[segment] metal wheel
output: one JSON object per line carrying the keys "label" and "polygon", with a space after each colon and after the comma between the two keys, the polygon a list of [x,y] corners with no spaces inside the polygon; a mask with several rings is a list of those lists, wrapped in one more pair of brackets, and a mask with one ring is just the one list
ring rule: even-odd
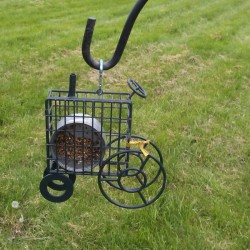
{"label": "metal wheel", "polygon": [[[151,155],[154,155],[159,160],[161,165],[163,165],[163,158],[161,153],[159,149],[154,143],[150,141],[149,144],[153,149]],[[122,145],[122,140],[127,140],[127,136],[123,135],[123,136],[117,138],[113,140],[106,146],[110,147],[114,146],[111,144],[115,144]],[[130,154],[137,154],[138,157],[141,161],[142,162],[137,164],[139,165],[140,163],[142,167],[143,163],[143,155],[139,153],[137,152],[139,151],[134,151],[130,150]],[[141,136],[136,135],[132,135],[131,134],[130,139],[137,139],[141,140],[146,141],[147,139]],[[120,189],[120,186],[116,183],[111,181],[107,181],[107,183],[114,187],[118,189]],[[147,183],[147,187],[148,186],[154,181],[161,172],[161,171],[160,167],[159,170],[156,174],[155,178],[151,178],[153,179]],[[121,162],[124,157],[126,157],[126,153],[122,154],[121,152],[118,157],[118,163]],[[118,171],[121,171],[121,167],[119,163],[117,166],[118,167]],[[144,148],[146,149],[148,145],[145,145]]]}
{"label": "metal wheel", "polygon": [[[63,183],[59,183],[52,181],[48,183],[48,187],[49,187],[54,190],[61,191],[65,190],[66,188],[66,187]],[[68,174],[64,175],[66,176],[71,180],[72,184],[74,184],[76,180],[76,175],[74,174]],[[44,170],[43,177],[49,174],[50,174],[50,169],[47,168]],[[51,168],[53,170],[57,169],[57,164],[54,162]]]}
{"label": "metal wheel", "polygon": [[[65,175],[59,174],[49,174],[45,176],[44,176],[40,183],[40,191],[43,197],[49,201],[57,203],[63,202],[69,199],[73,193],[73,184],[71,180],[67,177]],[[62,182],[63,188],[64,186],[63,192],[55,192],[54,193],[55,189],[49,189],[49,187],[54,181],[58,181]]]}
{"label": "metal wheel", "polygon": [[141,151],[124,150],[126,151],[119,152],[111,156],[110,158],[103,162],[98,175],[98,184],[101,192],[107,200],[111,202],[111,203],[120,207],[134,209],[144,207],[152,203],[158,199],[164,190],[166,183],[166,173],[160,161],[150,154],[146,157],[144,157]]}
{"label": "metal wheel", "polygon": [[128,82],[129,87],[130,87],[133,92],[134,93],[143,98],[145,98],[147,95],[146,91],[143,88],[139,83],[134,80],[129,79]]}

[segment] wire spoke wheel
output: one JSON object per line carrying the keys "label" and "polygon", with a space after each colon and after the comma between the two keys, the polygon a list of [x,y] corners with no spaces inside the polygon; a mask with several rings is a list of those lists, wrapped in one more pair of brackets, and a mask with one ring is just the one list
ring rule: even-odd
{"label": "wire spoke wheel", "polygon": [[166,173],[160,161],[150,154],[146,157],[139,151],[125,150],[125,151],[114,154],[102,164],[98,176],[98,184],[101,192],[108,201],[117,206],[125,208],[131,208],[131,209],[144,207],[152,203],[158,199],[164,190],[166,183]]}
{"label": "wire spoke wheel", "polygon": [[[114,166],[114,168],[109,168],[109,170],[108,172],[112,173],[114,176],[115,174],[118,175],[119,173],[119,177],[121,175],[120,172],[122,172],[124,176],[125,175],[129,176],[133,175],[132,171],[128,171],[128,164],[127,165],[124,161],[128,158],[128,153],[122,153],[117,156],[117,166]],[[107,179],[104,174],[105,181],[110,185],[115,188],[122,190],[123,189],[121,183],[122,182],[118,183],[118,179],[115,181],[113,180],[114,178],[111,180]],[[143,162],[142,155],[136,151],[130,151],[130,155],[134,155],[138,157],[139,163],[138,161],[138,165],[142,165]],[[111,172],[114,171],[113,173]],[[126,169],[127,171],[125,171]]]}
{"label": "wire spoke wheel", "polygon": [[[73,192],[73,184],[71,180],[66,176],[61,174],[47,174],[49,175],[44,176],[40,183],[40,191],[43,197],[49,201],[57,203],[63,202],[67,200],[72,196]],[[64,188],[63,190],[59,190],[53,189],[50,188],[51,183],[53,183],[57,181],[62,183],[58,185],[62,185]]]}
{"label": "wire spoke wheel", "polygon": [[[163,165],[163,158],[161,153],[159,149],[154,143],[150,141],[148,146],[146,143],[144,146],[145,150],[150,144],[150,149],[151,155],[152,155],[156,156],[158,161],[160,161],[160,164]],[[110,147],[124,144],[124,141],[128,139],[127,138],[124,134],[124,136],[119,137],[111,141],[108,145]],[[146,162],[145,163],[143,159],[143,156],[140,151],[131,151],[133,150],[129,151],[129,154],[137,154],[138,158],[140,158],[141,162],[141,163],[136,164],[139,166],[140,164],[140,168],[143,168]],[[118,162],[118,171],[121,171],[121,165],[119,162],[123,159],[127,157],[126,154],[127,153],[122,153],[117,156]],[[155,177],[148,181],[146,186],[150,186],[161,173],[161,168],[158,168],[158,170],[155,174]],[[147,139],[141,136],[137,135],[132,135],[131,134],[130,139],[134,139],[138,140],[147,141]],[[107,180],[107,183],[114,187],[118,189],[121,189],[119,185],[116,182]]]}

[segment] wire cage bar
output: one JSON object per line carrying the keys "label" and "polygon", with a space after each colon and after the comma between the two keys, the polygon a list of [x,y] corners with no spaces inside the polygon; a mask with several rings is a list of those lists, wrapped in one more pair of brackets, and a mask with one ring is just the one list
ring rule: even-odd
{"label": "wire cage bar", "polygon": [[129,98],[130,94],[126,93],[104,92],[100,96],[96,92],[86,91],[76,91],[75,97],[68,97],[68,91],[64,90],[51,90],[48,97],[45,102],[46,130],[47,167],[51,173],[68,173],[90,175],[97,175],[100,166],[103,160],[120,151],[126,149],[126,145],[122,145],[120,140],[115,143],[111,143],[118,138],[128,137],[130,133],[132,124],[132,103]]}

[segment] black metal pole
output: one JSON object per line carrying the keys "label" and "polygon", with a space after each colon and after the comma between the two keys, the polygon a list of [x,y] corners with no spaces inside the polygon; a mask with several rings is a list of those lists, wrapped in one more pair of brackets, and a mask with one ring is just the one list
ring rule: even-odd
{"label": "black metal pole", "polygon": [[[137,1],[129,15],[122,31],[121,35],[114,53],[112,58],[108,61],[104,62],[103,66],[103,70],[107,70],[115,66],[119,61],[122,55],[130,35],[132,29],[136,19],[142,9],[148,0],[137,0]],[[82,45],[82,54],[85,61],[88,65],[95,69],[99,70],[100,66],[100,64],[99,60],[94,60],[91,55],[90,48],[91,43],[95,24],[96,20],[95,18],[88,18],[84,35]]]}
{"label": "black metal pole", "polygon": [[69,90],[68,97],[73,97],[75,96],[76,82],[76,75],[73,73],[70,74],[69,85]]}

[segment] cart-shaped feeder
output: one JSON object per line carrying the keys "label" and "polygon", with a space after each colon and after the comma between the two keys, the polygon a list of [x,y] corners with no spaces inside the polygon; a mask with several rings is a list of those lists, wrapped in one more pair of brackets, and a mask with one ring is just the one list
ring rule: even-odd
{"label": "cart-shaped feeder", "polygon": [[113,67],[119,62],[135,20],[147,0],[138,0],[129,16],[112,59],[108,62],[94,61],[90,54],[90,45],[95,21],[92,17],[88,20],[83,41],[82,51],[85,61],[92,67],[99,70],[99,86],[97,91],[82,91],[76,90],[76,74],[70,74],[69,90],[51,90],[45,102],[46,130],[47,166],[40,184],[40,191],[44,198],[52,202],[63,202],[70,198],[73,193],[73,188],[77,175],[97,176],[99,188],[104,197],[112,203],[121,207],[130,208],[138,208],[146,206],[157,200],[164,190],[166,183],[166,175],[163,165],[163,160],[161,152],[154,143],[140,136],[132,134],[132,97],[136,94],[142,98],[146,98],[146,92],[139,83],[133,80],[128,80],[128,84],[131,90],[130,92],[106,92],[102,90],[102,81],[103,71]]}

